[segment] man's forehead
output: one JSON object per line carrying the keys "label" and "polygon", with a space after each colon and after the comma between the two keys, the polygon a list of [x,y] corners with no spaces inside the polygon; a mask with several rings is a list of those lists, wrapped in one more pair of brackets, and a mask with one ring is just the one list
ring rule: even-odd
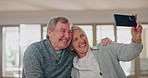
{"label": "man's forehead", "polygon": [[64,24],[60,23],[62,24],[57,24],[56,27],[58,28],[71,29],[70,25],[68,24]]}

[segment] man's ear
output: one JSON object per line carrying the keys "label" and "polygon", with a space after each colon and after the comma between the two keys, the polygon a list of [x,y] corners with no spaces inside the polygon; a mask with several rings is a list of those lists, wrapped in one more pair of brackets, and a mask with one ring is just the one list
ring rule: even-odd
{"label": "man's ear", "polygon": [[51,29],[48,29],[48,36],[51,32]]}

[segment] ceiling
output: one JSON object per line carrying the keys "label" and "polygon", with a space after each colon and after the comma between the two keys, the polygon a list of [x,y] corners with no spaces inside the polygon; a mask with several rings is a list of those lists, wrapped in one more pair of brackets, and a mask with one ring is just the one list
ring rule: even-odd
{"label": "ceiling", "polygon": [[126,10],[135,9],[148,9],[148,0],[0,0],[0,12],[15,11],[88,11],[105,10],[120,10],[124,9],[124,10],[128,9]]}

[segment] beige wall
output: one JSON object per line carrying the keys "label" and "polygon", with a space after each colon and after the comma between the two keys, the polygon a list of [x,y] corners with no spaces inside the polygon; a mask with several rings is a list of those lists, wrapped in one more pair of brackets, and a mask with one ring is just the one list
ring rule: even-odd
{"label": "beige wall", "polygon": [[59,15],[57,16],[66,16],[71,19],[72,23],[78,23],[76,24],[83,23],[87,23],[85,24],[92,23],[114,23],[114,21],[113,14],[116,13],[130,14],[137,13],[140,21],[143,23],[148,23],[148,10],[146,9],[142,9],[144,10],[119,10],[105,11],[101,10],[103,11],[62,11],[58,12],[60,11],[54,12],[56,11],[50,12],[43,12],[45,11],[39,12],[34,12],[36,11],[32,12],[0,12],[0,25],[17,25],[23,23],[35,23],[46,24],[51,17]]}

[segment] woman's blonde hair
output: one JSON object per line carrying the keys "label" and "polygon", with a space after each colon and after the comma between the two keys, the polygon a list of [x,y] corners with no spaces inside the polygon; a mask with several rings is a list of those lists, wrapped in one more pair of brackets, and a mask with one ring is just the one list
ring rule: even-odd
{"label": "woman's blonde hair", "polygon": [[80,27],[76,25],[74,25],[73,27],[72,25],[71,31],[73,32],[75,30],[80,30],[84,32],[85,33],[83,29]]}

